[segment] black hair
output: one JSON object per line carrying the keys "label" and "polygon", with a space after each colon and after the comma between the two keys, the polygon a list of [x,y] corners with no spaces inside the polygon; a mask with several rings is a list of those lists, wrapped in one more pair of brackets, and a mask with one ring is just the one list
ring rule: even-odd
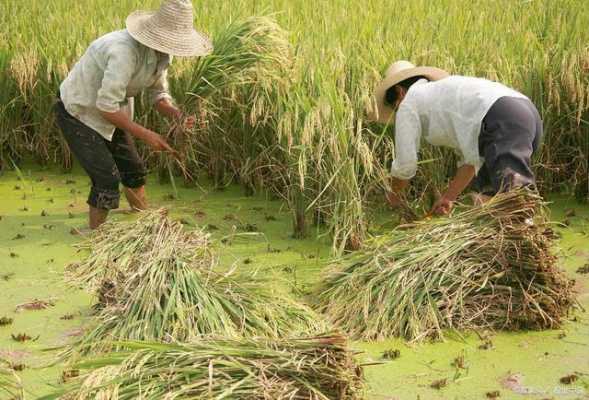
{"label": "black hair", "polygon": [[412,77],[402,81],[391,87],[386,91],[385,96],[385,103],[392,106],[396,103],[397,99],[397,94],[395,88],[396,86],[400,86],[406,89],[408,89],[415,83],[421,79],[428,79],[424,76],[415,76],[417,77]]}

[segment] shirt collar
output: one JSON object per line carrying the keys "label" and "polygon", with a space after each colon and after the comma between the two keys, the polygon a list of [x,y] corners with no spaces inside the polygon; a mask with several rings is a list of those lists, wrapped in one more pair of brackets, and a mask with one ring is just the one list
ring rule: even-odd
{"label": "shirt collar", "polygon": [[172,60],[172,56],[163,53],[157,52],[153,49],[146,46],[147,50],[147,65],[156,65],[156,73],[160,73],[168,68]]}

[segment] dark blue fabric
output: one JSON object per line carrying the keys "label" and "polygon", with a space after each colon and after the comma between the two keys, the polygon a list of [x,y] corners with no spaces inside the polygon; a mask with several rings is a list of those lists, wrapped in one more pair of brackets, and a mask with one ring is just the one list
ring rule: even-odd
{"label": "dark blue fabric", "polygon": [[482,193],[490,195],[517,187],[524,186],[535,187],[535,179],[531,165],[531,157],[538,149],[543,135],[543,126],[541,118],[536,108],[527,98],[503,97],[496,101],[487,113],[483,120],[479,140],[479,154],[484,158],[484,162],[473,183],[473,188]]}
{"label": "dark blue fabric", "polygon": [[58,124],[71,151],[89,176],[92,182],[91,190],[87,201],[90,206],[101,209],[109,210],[118,208],[120,197],[119,187],[120,183],[129,188],[138,188],[145,184],[146,171],[143,163],[137,151],[132,137],[128,133],[116,129],[111,142],[106,140],[98,133],[68,113],[59,99],[54,108]]}

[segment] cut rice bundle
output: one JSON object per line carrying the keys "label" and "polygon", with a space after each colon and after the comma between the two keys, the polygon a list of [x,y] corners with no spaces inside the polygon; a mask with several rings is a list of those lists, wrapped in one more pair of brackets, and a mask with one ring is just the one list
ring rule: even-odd
{"label": "cut rice bundle", "polygon": [[76,346],[81,353],[110,350],[110,340],[186,341],[208,335],[275,337],[285,335],[316,333],[325,329],[315,312],[285,295],[271,291],[260,281],[231,271],[223,274],[213,271],[216,263],[207,234],[202,231],[185,232],[181,223],[170,220],[163,210],[145,212],[137,221],[130,223],[111,223],[98,231],[90,240],[90,256],[70,271],[70,281],[78,285],[85,285],[98,292],[100,309],[95,327],[86,334]]}
{"label": "cut rice bundle", "polygon": [[330,399],[351,400],[363,398],[363,388],[360,368],[354,361],[353,353],[345,348],[345,340],[339,336],[324,336],[305,339],[278,340],[268,339],[205,339],[189,344],[167,344],[136,342],[120,343],[121,350],[82,362],[73,367],[80,371],[80,376],[67,383],[63,389],[43,399],[135,399],[177,399],[326,400]]}
{"label": "cut rice bundle", "polygon": [[3,398],[15,400],[21,400],[25,398],[24,393],[20,379],[14,370],[11,364],[7,361],[0,359],[0,398]]}
{"label": "cut rice bundle", "polygon": [[125,283],[138,278],[145,272],[145,262],[165,262],[164,257],[172,258],[176,257],[190,263],[190,268],[204,271],[213,269],[216,263],[210,241],[210,235],[202,229],[186,231],[181,223],[168,218],[166,209],[143,211],[139,218],[132,222],[124,222],[108,221],[87,240],[77,246],[79,250],[89,252],[82,262],[70,265],[65,273],[69,284],[79,286],[91,292],[97,293],[99,302],[97,306],[102,307],[122,302],[130,294],[125,292]]}
{"label": "cut rice bundle", "polygon": [[375,238],[366,250],[345,257],[335,262],[332,268],[317,291],[319,309],[334,323],[355,338],[376,339],[396,336],[417,340],[427,337],[442,338],[444,329],[542,329],[559,327],[574,302],[572,283],[556,265],[557,257],[552,253],[553,233],[547,226],[540,197],[523,189],[498,195],[486,204],[460,212],[452,217],[424,221],[400,227],[389,234]]}

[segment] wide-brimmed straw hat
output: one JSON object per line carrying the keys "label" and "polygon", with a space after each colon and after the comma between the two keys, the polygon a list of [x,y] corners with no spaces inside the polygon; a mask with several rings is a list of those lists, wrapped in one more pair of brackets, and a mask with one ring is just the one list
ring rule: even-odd
{"label": "wide-brimmed straw hat", "polygon": [[175,56],[203,56],[211,53],[213,49],[210,39],[205,35],[196,31],[193,25],[193,6],[189,0],[165,0],[158,11],[136,11],[129,15],[126,21],[127,30],[133,38],[142,44],[163,53]]}
{"label": "wide-brimmed straw hat", "polygon": [[389,88],[407,79],[418,76],[423,76],[432,81],[440,80],[449,76],[449,73],[441,69],[433,67],[417,67],[413,64],[407,61],[401,60],[393,63],[387,70],[384,78],[378,85],[375,90],[376,114],[371,118],[382,123],[386,123],[390,121],[394,114],[394,110],[390,105],[386,103],[386,93]]}

